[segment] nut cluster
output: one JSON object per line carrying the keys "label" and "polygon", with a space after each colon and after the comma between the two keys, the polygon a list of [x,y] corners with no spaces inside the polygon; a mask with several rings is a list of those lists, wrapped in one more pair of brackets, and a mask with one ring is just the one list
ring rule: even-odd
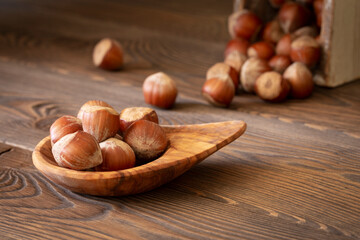
{"label": "nut cluster", "polygon": [[[269,0],[271,6],[278,10],[275,18],[265,24],[253,11],[245,9],[235,12],[229,16],[228,23],[229,34],[232,38],[226,45],[224,53],[224,62],[216,64],[209,69],[202,90],[202,94],[207,101],[215,106],[228,107],[238,91],[238,87],[246,92],[255,93],[263,100],[271,102],[278,102],[283,101],[289,96],[293,98],[305,98],[311,95],[314,87],[312,70],[314,72],[321,57],[321,48],[318,40],[321,26],[323,0]],[[227,64],[230,68],[222,66]],[[235,75],[239,79],[234,79]]]}
{"label": "nut cluster", "polygon": [[120,114],[111,106],[105,102],[96,100],[86,102],[79,111],[77,117],[65,115],[57,119],[50,127],[50,136],[51,140],[53,157],[59,166],[76,170],[81,170],[92,169],[96,171],[113,171],[131,168],[139,164],[143,164],[158,158],[166,149],[169,142],[165,132],[158,123],[158,117],[156,113],[153,109],[144,107],[133,107],[123,109]]}

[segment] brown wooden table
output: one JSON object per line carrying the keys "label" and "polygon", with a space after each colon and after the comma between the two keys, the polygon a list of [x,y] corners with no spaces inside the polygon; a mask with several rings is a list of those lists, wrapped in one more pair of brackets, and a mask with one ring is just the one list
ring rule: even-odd
{"label": "brown wooden table", "polygon": [[[200,91],[207,68],[222,59],[223,50],[228,38],[226,20],[232,9],[232,1],[171,1],[151,0],[124,1],[72,0],[51,1],[1,0],[0,6],[0,239],[253,239],[360,239],[360,81],[334,89],[316,88],[312,97],[304,100],[290,100],[281,104],[268,104],[249,94],[236,95],[230,109],[212,108],[201,96]],[[172,182],[150,192],[126,197],[96,197],[76,194],[54,184],[36,170],[32,164],[31,153],[37,143],[47,135],[50,124],[58,117],[65,114],[75,115],[82,104],[91,99],[101,99],[111,104],[118,110],[130,106],[145,106],[141,89],[142,83],[147,75],[161,70],[174,77],[180,91],[176,105],[172,110],[157,110],[162,124],[190,124],[240,119],[247,122],[249,128],[243,136]],[[122,43],[126,51],[126,64],[122,71],[108,72],[95,68],[91,61],[92,47],[102,37],[114,37]]]}

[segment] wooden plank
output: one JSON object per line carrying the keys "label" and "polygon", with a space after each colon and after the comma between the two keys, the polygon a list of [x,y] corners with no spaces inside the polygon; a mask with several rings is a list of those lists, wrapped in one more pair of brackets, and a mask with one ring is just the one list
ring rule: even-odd
{"label": "wooden plank", "polygon": [[[5,238],[39,239],[45,236],[51,239],[61,237],[66,238],[73,237],[85,239],[132,238],[157,239],[167,238],[228,239],[354,239],[360,236],[358,219],[359,213],[359,169],[352,170],[345,165],[334,167],[336,159],[323,157],[323,164],[306,158],[307,153],[314,154],[312,149],[304,150],[302,157],[298,156],[290,157],[283,153],[274,155],[239,152],[229,148],[210,157],[202,163],[169,184],[147,193],[118,198],[105,198],[77,195],[50,182],[33,167],[31,160],[31,152],[12,147],[10,151],[0,155],[0,211],[0,237]],[[290,150],[292,146],[288,146],[281,151]],[[0,144],[3,149],[10,146]]]}
{"label": "wooden plank", "polygon": [[[201,96],[200,91],[207,68],[222,58],[227,37],[226,19],[231,10],[232,2],[210,1],[117,1],[40,1],[6,0],[0,2],[0,210],[0,239],[76,238],[88,239],[274,239],[360,239],[359,205],[360,171],[359,167],[360,149],[360,80],[335,89],[317,88],[312,96],[305,100],[289,100],[282,104],[268,104],[249,94],[238,94],[229,110],[209,106]],[[175,78],[179,91],[177,103],[172,110],[157,109],[162,124],[188,124],[239,119],[248,122],[246,134],[186,173],[163,187],[143,194],[118,198],[102,198],[75,194],[50,182],[34,168],[31,162],[31,151],[38,142],[47,135],[50,124],[58,117],[64,114],[75,115],[82,104],[89,99],[101,99],[108,102],[118,110],[130,106],[145,106],[141,90],[142,81],[150,74],[161,69]],[[91,66],[91,49],[98,39],[110,35],[124,43],[127,63],[122,71],[106,72]]]}

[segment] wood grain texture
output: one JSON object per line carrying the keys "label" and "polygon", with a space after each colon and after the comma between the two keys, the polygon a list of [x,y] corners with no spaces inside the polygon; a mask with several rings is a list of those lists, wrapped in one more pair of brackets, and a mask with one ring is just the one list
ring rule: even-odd
{"label": "wood grain texture", "polygon": [[172,180],[185,172],[218,150],[240,137],[246,131],[246,123],[242,121],[229,121],[214,123],[187,125],[163,126],[169,145],[163,155],[155,160],[143,165],[119,171],[100,172],[84,171],[80,171],[59,167],[56,162],[52,154],[50,136],[45,138],[38,143],[33,153],[33,162],[36,168],[54,182],[72,191],[84,194],[88,194],[100,196],[119,196],[136,194],[148,191],[160,186]]}
{"label": "wood grain texture", "polygon": [[[200,94],[207,68],[223,59],[223,50],[228,39],[226,23],[227,16],[232,12],[232,1],[162,1],[158,0],[116,1],[48,1],[2,0],[0,4],[0,210],[0,239],[7,239],[172,239],[360,239],[360,216],[360,82],[356,81],[335,89],[316,88],[312,96],[305,100],[289,100],[282,104],[268,104],[249,94],[238,94],[229,109],[215,108],[207,104]],[[179,94],[175,107],[169,111],[157,109],[161,124],[192,124],[233,120],[243,120],[249,124],[246,134],[170,183],[147,193],[124,197],[96,197],[75,194],[48,180],[34,168],[31,162],[31,152],[39,141],[48,135],[50,124],[58,117],[65,114],[75,115],[82,104],[91,99],[102,99],[119,110],[131,106],[146,106],[140,89],[145,76],[161,70],[172,76],[177,83]],[[91,55],[93,46],[101,37],[114,37],[124,45],[126,62],[123,71],[105,72],[92,66]]]}

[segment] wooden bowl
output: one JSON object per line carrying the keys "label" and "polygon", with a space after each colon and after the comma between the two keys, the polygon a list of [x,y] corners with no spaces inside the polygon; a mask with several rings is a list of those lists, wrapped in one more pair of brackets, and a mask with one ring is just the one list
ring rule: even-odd
{"label": "wooden bowl", "polygon": [[246,128],[246,123],[242,121],[230,121],[228,122],[223,122],[193,125],[162,126],[166,132],[170,142],[169,148],[166,151],[160,158],[146,164],[132,168],[118,171],[99,172],[85,171],[80,171],[59,167],[55,161],[52,154],[51,149],[50,137],[46,137],[38,143],[32,155],[33,163],[37,169],[54,182],[72,191],[79,193],[102,196],[117,196],[135,194],[151,190],[174,179],[188,170],[193,166],[221,148],[230,143],[242,135]]}

